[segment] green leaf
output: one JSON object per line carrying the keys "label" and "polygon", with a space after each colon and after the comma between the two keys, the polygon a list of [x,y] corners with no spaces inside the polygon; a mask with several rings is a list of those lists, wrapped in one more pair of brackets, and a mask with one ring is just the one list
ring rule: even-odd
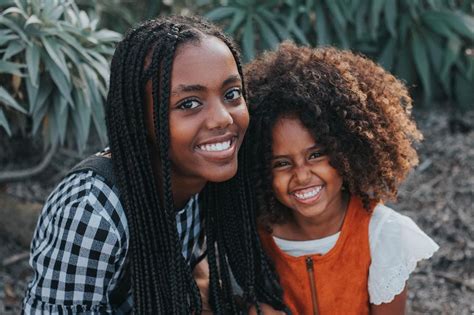
{"label": "green leaf", "polygon": [[320,0],[317,0],[316,3],[317,3],[316,10],[316,24],[317,44],[320,46],[328,45],[332,43],[332,38],[330,34],[330,32],[327,26],[328,26],[328,22],[326,19],[325,14],[320,4]]}
{"label": "green leaf", "polygon": [[254,30],[252,18],[251,16],[247,17],[247,18],[243,33],[242,44],[244,55],[247,61],[253,59],[255,55],[255,47]]}
{"label": "green leaf", "polygon": [[427,12],[420,16],[422,17],[421,18],[422,22],[426,25],[434,32],[448,38],[454,36],[455,36],[450,27],[448,22],[446,22],[444,14],[443,14],[439,12]]}
{"label": "green leaf", "polygon": [[462,42],[456,35],[448,39],[447,48],[445,51],[445,56],[442,69],[440,75],[441,73],[441,79],[445,86],[449,86],[449,82],[451,78],[451,69],[456,60],[458,59],[461,51],[462,46]]}
{"label": "green leaf", "polygon": [[46,104],[43,104],[43,106],[39,107],[38,110],[33,113],[32,118],[33,122],[32,133],[34,136],[38,132],[39,128],[43,123],[45,116],[49,108]]}
{"label": "green leaf", "polygon": [[8,27],[12,30],[16,32],[21,38],[21,39],[29,44],[31,44],[31,43],[26,35],[21,28],[12,21],[9,19],[1,15],[0,16],[0,24],[6,25]]}
{"label": "green leaf", "polygon": [[1,107],[0,110],[0,126],[2,126],[8,135],[9,136],[11,137],[12,133],[8,122],[6,118],[2,109]]}
{"label": "green leaf", "polygon": [[232,7],[220,7],[211,11],[204,16],[207,18],[213,21],[218,21],[228,17],[236,13],[236,8]]}
{"label": "green leaf", "polygon": [[[344,30],[346,29],[347,22],[346,21],[339,7],[337,2],[329,0],[330,1],[324,1],[327,6],[331,14],[331,19],[334,19],[336,25]],[[320,8],[316,8],[320,10],[321,10],[321,6]]]}
{"label": "green leaf", "polygon": [[355,23],[356,38],[358,39],[362,39],[368,32],[368,26],[366,20],[366,14],[364,14],[368,11],[369,7],[368,7],[370,2],[366,0],[365,0],[360,4],[360,8],[358,9],[358,13],[356,14]]}
{"label": "green leaf", "polygon": [[0,87],[0,102],[24,114],[28,113],[27,112],[10,94],[10,93],[1,86]]}
{"label": "green leaf", "polygon": [[274,49],[279,44],[279,40],[272,29],[268,26],[262,18],[257,15],[254,15],[255,19],[260,28],[261,32],[260,33],[262,39],[263,37],[263,41],[267,44],[269,48]]}
{"label": "green leaf", "polygon": [[226,29],[226,32],[230,34],[234,34],[234,33],[238,27],[240,27],[242,23],[246,17],[246,12],[242,10],[238,9],[237,8],[230,24]]}
{"label": "green leaf", "polygon": [[17,14],[21,16],[25,19],[29,18],[28,17],[26,13],[24,11],[17,7],[10,7],[1,12],[3,16],[4,15],[5,16],[9,14]]}
{"label": "green leaf", "polygon": [[55,84],[58,88],[62,95],[66,98],[68,102],[72,104],[73,102],[71,96],[71,86],[64,74],[58,66],[51,60],[49,56],[45,55],[44,54],[44,58],[43,58],[45,62],[46,68],[51,76],[51,77]]}
{"label": "green leaf", "polygon": [[95,39],[101,42],[116,42],[121,40],[122,38],[122,36],[118,33],[110,30],[104,29],[94,33],[93,36]]}
{"label": "green leaf", "polygon": [[463,13],[458,11],[459,12],[447,12],[453,17],[449,19],[450,27],[456,31],[457,33],[462,35],[473,40],[474,40],[474,17]]}
{"label": "green leaf", "polygon": [[435,33],[425,32],[425,41],[427,45],[427,50],[429,54],[430,58],[430,63],[436,72],[436,76],[440,76],[442,66],[443,66],[444,53],[445,51],[444,39]]}
{"label": "green leaf", "polygon": [[0,46],[2,46],[6,43],[10,41],[17,41],[19,37],[17,35],[10,33],[11,34],[6,34],[4,35],[0,34]]}
{"label": "green leaf", "polygon": [[54,111],[53,115],[54,121],[54,127],[53,132],[56,132],[58,134],[60,145],[64,144],[66,134],[68,115],[69,108],[65,99],[56,93],[53,101],[54,105]]}
{"label": "green leaf", "polygon": [[420,34],[413,30],[412,35],[412,51],[416,69],[420,78],[423,87],[423,91],[425,96],[425,102],[432,98],[431,97],[430,72],[429,59],[427,52],[427,49],[423,39]]}
{"label": "green leaf", "polygon": [[23,50],[25,48],[23,42],[19,41],[12,41],[8,46],[4,53],[3,58],[1,59],[6,60],[17,54]]}
{"label": "green leaf", "polygon": [[70,73],[68,68],[66,62],[64,55],[60,49],[60,47],[57,42],[53,40],[49,40],[46,36],[41,36],[41,40],[45,48],[51,59],[63,73],[67,82],[70,82]]}
{"label": "green leaf", "polygon": [[41,77],[40,84],[38,90],[38,94],[34,102],[30,108],[30,114],[35,114],[47,101],[51,94],[53,90],[54,85],[50,77],[46,74]]}
{"label": "green leaf", "polygon": [[26,21],[24,25],[24,28],[26,28],[30,25],[34,24],[43,25],[43,21],[42,21],[35,15],[31,15]]}
{"label": "green leaf", "polygon": [[7,73],[19,76],[23,76],[24,75],[21,70],[26,67],[25,66],[25,65],[7,61],[1,60],[0,61],[0,73]]}
{"label": "green leaf", "polygon": [[104,107],[103,103],[103,99],[97,88],[100,84],[99,80],[95,72],[90,67],[86,66],[84,68],[87,77],[86,82],[87,82],[91,97],[91,104],[93,104],[91,114],[92,112],[92,118],[97,132],[103,145],[107,143]]}
{"label": "green leaf", "polygon": [[454,76],[454,82],[455,94],[456,100],[460,107],[464,109],[474,109],[474,88],[473,90],[474,82],[471,80],[469,80],[462,75],[461,73],[457,72]]}
{"label": "green leaf", "polygon": [[390,33],[392,37],[396,37],[396,29],[397,13],[398,5],[397,7],[397,2],[393,0],[387,0],[389,1],[385,1],[384,12],[385,18],[385,22],[386,26]]}
{"label": "green leaf", "polygon": [[[379,25],[380,17],[381,12],[384,7],[386,1],[384,0],[372,0],[371,13],[370,12],[371,35],[373,39],[376,39],[376,37]],[[394,1],[392,0],[387,0],[390,1]]]}
{"label": "green leaf", "polygon": [[35,105],[39,90],[39,86],[35,86],[33,85],[30,77],[26,75],[25,82],[28,98],[28,110],[29,114],[31,114],[33,110],[34,105]]}
{"label": "green leaf", "polygon": [[378,59],[378,61],[386,70],[390,71],[392,68],[394,62],[396,50],[397,41],[395,37],[391,37],[387,42]]}
{"label": "green leaf", "polygon": [[39,70],[40,64],[40,48],[37,46],[28,45],[26,49],[26,55],[25,53],[26,63],[27,67],[29,76],[31,79],[32,84],[37,87],[38,85]]}
{"label": "green leaf", "polygon": [[73,92],[73,97],[75,102],[77,106],[77,110],[72,113],[73,122],[76,132],[76,142],[78,146],[79,151],[83,151],[85,147],[87,140],[90,128],[91,108],[86,105],[86,100],[82,90],[80,89],[75,89]]}

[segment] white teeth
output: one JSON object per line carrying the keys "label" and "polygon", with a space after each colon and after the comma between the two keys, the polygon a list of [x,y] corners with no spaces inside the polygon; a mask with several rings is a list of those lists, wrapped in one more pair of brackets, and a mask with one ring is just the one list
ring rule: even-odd
{"label": "white teeth", "polygon": [[311,198],[315,196],[319,193],[322,188],[322,186],[317,186],[319,187],[316,187],[310,191],[303,193],[294,193],[294,194],[298,199],[302,199],[303,200]]}
{"label": "white teeth", "polygon": [[230,146],[231,142],[230,140],[222,142],[211,144],[200,145],[199,148],[200,149],[204,151],[216,152],[221,151],[227,150]]}

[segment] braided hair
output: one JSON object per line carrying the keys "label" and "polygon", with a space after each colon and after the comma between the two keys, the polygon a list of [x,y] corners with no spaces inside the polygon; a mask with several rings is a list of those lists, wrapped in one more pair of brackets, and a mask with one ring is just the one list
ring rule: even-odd
{"label": "braided hair", "polygon": [[[147,21],[128,32],[123,41],[119,43],[112,61],[110,87],[107,101],[106,120],[115,175],[129,225],[130,241],[128,257],[134,303],[134,312],[139,313],[180,314],[201,313],[202,305],[199,290],[192,276],[190,268],[181,253],[181,246],[176,226],[171,185],[171,170],[169,156],[170,139],[169,132],[169,108],[172,65],[177,47],[190,42],[198,42],[205,36],[213,36],[223,41],[233,54],[239,73],[243,79],[239,54],[233,42],[217,27],[198,17],[174,16]],[[205,211],[206,224],[205,228],[210,274],[210,305],[216,314],[238,313],[238,307],[234,301],[229,266],[236,281],[243,290],[246,304],[254,304],[259,309],[257,301],[267,303],[278,309],[285,309],[282,299],[282,292],[272,266],[261,248],[256,230],[255,217],[255,201],[251,193],[246,172],[245,145],[239,151],[239,164],[237,176],[223,183],[208,183],[200,194],[201,209]],[[158,153],[152,149],[147,137],[145,99],[145,85],[151,80],[152,85],[153,113],[153,123]],[[154,177],[152,163],[159,156],[161,176],[158,180]]]}

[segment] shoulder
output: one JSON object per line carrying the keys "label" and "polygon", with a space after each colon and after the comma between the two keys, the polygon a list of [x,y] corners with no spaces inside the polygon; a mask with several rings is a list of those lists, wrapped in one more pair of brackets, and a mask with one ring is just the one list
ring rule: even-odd
{"label": "shoulder", "polygon": [[69,174],[50,195],[43,209],[32,241],[30,263],[35,271],[35,275],[29,286],[23,306],[38,309],[82,307],[90,310],[108,305],[107,295],[117,281],[128,250],[127,226],[122,206],[119,199],[117,190],[98,175],[91,171]]}
{"label": "shoulder", "polygon": [[65,177],[57,186],[47,199],[42,211],[38,228],[54,218],[80,218],[84,221],[90,218],[93,222],[100,221],[104,222],[120,241],[125,241],[128,237],[128,228],[125,213],[121,202],[119,198],[119,193],[117,187],[112,183],[107,182],[104,178],[92,171],[84,171],[71,174]]}
{"label": "shoulder", "polygon": [[403,291],[406,281],[415,268],[418,261],[429,258],[438,250],[439,246],[427,235],[419,228],[413,220],[384,205],[380,204],[375,207],[369,226],[369,239],[371,258],[371,265],[369,271],[369,290],[371,303],[377,304],[390,302],[396,295]]}

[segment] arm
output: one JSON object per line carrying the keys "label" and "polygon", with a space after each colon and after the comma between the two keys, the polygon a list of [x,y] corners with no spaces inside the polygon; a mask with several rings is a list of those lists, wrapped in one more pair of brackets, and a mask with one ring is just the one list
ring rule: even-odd
{"label": "arm", "polygon": [[103,313],[112,310],[108,300],[111,281],[117,277],[117,270],[123,264],[124,254],[117,231],[111,223],[100,214],[101,208],[100,202],[91,203],[87,200],[90,196],[86,186],[76,186],[72,183],[67,183],[54,193],[45,205],[32,243],[30,263],[34,271],[34,278],[30,283],[23,302],[24,312],[28,314],[37,313],[59,314],[57,313],[94,314]]}
{"label": "arm", "polygon": [[196,265],[193,271],[193,276],[200,291],[201,298],[202,302],[202,314],[212,314],[211,308],[209,304],[209,266],[206,257]]}
{"label": "arm", "polygon": [[387,303],[383,303],[379,305],[371,304],[370,307],[370,315],[401,315],[405,314],[405,309],[407,297],[407,292],[408,290],[406,286],[403,291],[399,294],[395,296],[395,297],[391,302]]}

